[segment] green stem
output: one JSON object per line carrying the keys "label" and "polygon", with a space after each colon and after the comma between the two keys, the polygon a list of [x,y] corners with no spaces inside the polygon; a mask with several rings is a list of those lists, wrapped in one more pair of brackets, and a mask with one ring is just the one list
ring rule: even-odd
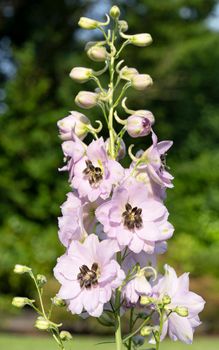
{"label": "green stem", "polygon": [[[130,313],[129,328],[129,332],[132,333],[133,323],[133,316],[134,310],[132,307]],[[128,350],[131,350],[132,346],[132,338],[130,338],[128,342]]]}
{"label": "green stem", "polygon": [[[121,290],[120,288],[117,288],[116,292],[115,303],[115,333],[116,349],[118,350],[122,350],[122,342],[121,327],[120,308]],[[121,252],[117,253],[117,261],[120,265],[121,264]]]}
{"label": "green stem", "polygon": [[161,310],[160,313],[160,324],[158,338],[157,336],[155,337],[156,343],[156,350],[159,350],[160,344],[160,339],[162,332],[163,327],[164,315],[164,310]]}
{"label": "green stem", "polygon": [[37,282],[35,277],[33,273],[31,273],[31,276],[33,280],[36,287],[39,298],[41,308],[42,312],[43,315],[46,320],[47,318],[47,317],[44,307],[42,297],[42,295]]}
{"label": "green stem", "polygon": [[125,338],[123,339],[123,343],[127,342],[127,341],[139,332],[143,326],[147,323],[151,316],[151,313],[141,324],[137,329]]}

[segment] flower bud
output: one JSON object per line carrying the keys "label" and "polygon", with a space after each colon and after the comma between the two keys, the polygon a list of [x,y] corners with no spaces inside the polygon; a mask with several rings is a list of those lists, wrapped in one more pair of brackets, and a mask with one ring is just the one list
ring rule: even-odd
{"label": "flower bud", "polygon": [[144,306],[145,306],[151,303],[151,298],[147,296],[141,296],[140,299],[140,304]]}
{"label": "flower bud", "polygon": [[149,45],[152,41],[152,38],[150,34],[146,33],[141,33],[143,34],[138,34],[130,36],[129,41],[134,45],[142,47]]}
{"label": "flower bud", "polygon": [[133,137],[140,137],[148,135],[151,131],[151,127],[154,122],[154,118],[153,114],[149,111],[143,111],[139,110],[141,111],[137,111],[132,115],[127,118],[127,122],[126,126],[128,134]]}
{"label": "flower bud", "polygon": [[115,19],[119,18],[120,14],[120,10],[118,6],[113,6],[110,10],[110,16]]}
{"label": "flower bud", "polygon": [[141,336],[145,336],[143,337],[150,335],[152,331],[151,327],[150,326],[146,326],[142,328],[140,332]]}
{"label": "flower bud", "polygon": [[137,69],[130,67],[130,68],[126,66],[122,68],[120,72],[120,78],[125,80],[130,81],[135,75],[139,75]]}
{"label": "flower bud", "polygon": [[97,62],[102,62],[106,60],[108,56],[108,54],[106,48],[104,46],[94,45],[87,50],[87,54],[90,59]]}
{"label": "flower bud", "polygon": [[95,29],[99,26],[99,22],[95,20],[85,17],[81,17],[78,23],[79,26],[84,29],[91,30]]}
{"label": "flower bud", "polygon": [[83,91],[79,92],[75,99],[75,103],[80,107],[82,108],[89,109],[97,105],[99,97],[99,94],[92,92],[86,91]]}
{"label": "flower bud", "polygon": [[26,305],[30,305],[36,300],[31,300],[25,297],[14,297],[12,301],[12,305],[18,308],[22,308]]}
{"label": "flower bud", "polygon": [[14,273],[19,274],[29,273],[31,270],[31,268],[27,267],[28,266],[16,264],[14,268]]}
{"label": "flower bud", "polygon": [[88,118],[83,114],[76,111],[71,111],[69,116],[66,117],[62,119],[57,122],[57,125],[59,129],[60,138],[65,141],[67,140],[71,140],[72,138],[72,133],[76,134],[76,136],[78,136],[82,141],[86,136],[88,131],[86,127],[90,125],[90,122]]}
{"label": "flower bud", "polygon": [[131,80],[132,86],[133,87],[137,90],[143,90],[152,85],[153,83],[153,81],[150,75],[144,74],[134,74]]}
{"label": "flower bud", "polygon": [[44,275],[38,274],[37,273],[36,279],[37,283],[40,288],[47,283],[47,279]]}
{"label": "flower bud", "polygon": [[66,302],[62,299],[58,297],[54,296],[56,297],[52,298],[52,302],[55,306],[62,307],[66,306]]}
{"label": "flower bud", "polygon": [[43,317],[41,316],[40,316],[36,319],[35,326],[35,327],[39,329],[40,330],[48,330],[50,327],[50,322]]}
{"label": "flower bud", "polygon": [[89,80],[93,73],[93,70],[88,68],[80,67],[76,67],[71,70],[70,75],[71,78],[79,83],[83,83]]}
{"label": "flower bud", "polygon": [[137,335],[132,338],[133,339],[133,343],[137,346],[142,346],[143,345],[145,341],[144,337],[140,336],[141,335]]}
{"label": "flower bud", "polygon": [[170,304],[171,303],[171,299],[169,295],[165,294],[162,299],[163,304],[166,305]]}
{"label": "flower bud", "polygon": [[174,311],[180,316],[185,317],[187,317],[189,313],[188,310],[188,308],[181,306],[177,306]]}
{"label": "flower bud", "polygon": [[60,337],[62,341],[68,341],[72,339],[72,334],[71,336],[70,332],[66,331],[61,331],[60,333]]}
{"label": "flower bud", "polygon": [[119,30],[121,32],[126,32],[128,29],[128,23],[124,20],[120,20],[119,22],[118,20]]}

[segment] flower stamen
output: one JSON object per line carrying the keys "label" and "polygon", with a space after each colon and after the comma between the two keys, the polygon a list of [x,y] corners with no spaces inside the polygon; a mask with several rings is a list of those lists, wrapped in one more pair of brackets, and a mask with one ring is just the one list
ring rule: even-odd
{"label": "flower stamen", "polygon": [[132,229],[138,228],[138,229],[142,227],[142,223],[143,223],[141,215],[142,213],[142,209],[137,207],[132,208],[132,207],[128,202],[125,207],[126,210],[123,212],[122,216],[124,219],[124,226],[128,228],[130,230],[134,230]]}
{"label": "flower stamen", "polygon": [[83,171],[83,172],[88,178],[89,183],[90,185],[94,185],[100,182],[103,178],[103,173],[100,167],[95,167],[90,160],[86,160],[86,167]]}
{"label": "flower stamen", "polygon": [[86,287],[84,288],[89,289],[93,286],[96,286],[98,283],[98,270],[99,268],[97,263],[93,263],[90,270],[87,266],[88,265],[83,265],[79,268],[80,272],[77,276],[78,282],[79,280],[80,286],[81,288]]}

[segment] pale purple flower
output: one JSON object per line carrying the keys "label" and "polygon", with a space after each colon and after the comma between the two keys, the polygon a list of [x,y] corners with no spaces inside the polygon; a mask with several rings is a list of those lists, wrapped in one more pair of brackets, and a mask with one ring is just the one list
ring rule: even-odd
{"label": "pale purple flower", "polygon": [[142,161],[138,165],[134,162],[133,167],[137,166],[136,167],[136,176],[141,175],[138,173],[146,172],[149,177],[157,184],[162,187],[169,187],[169,188],[173,187],[172,181],[174,177],[167,171],[166,160],[166,153],[172,145],[174,143],[171,141],[166,141],[158,142],[156,134],[152,131],[152,138],[153,144],[145,151],[138,154]]}
{"label": "pale purple flower", "polygon": [[149,111],[143,110],[139,110],[127,118],[127,121],[126,128],[129,135],[135,138],[149,135],[151,131],[151,126],[152,126],[154,122],[154,118],[153,114]]}
{"label": "pale purple flower", "polygon": [[122,289],[122,295],[126,302],[132,304],[137,304],[141,295],[150,295],[152,291],[151,285],[146,278],[145,273],[141,269],[149,265],[155,265],[156,259],[155,254],[148,254],[142,251],[142,252],[138,254],[128,251],[126,257],[123,262],[122,267],[126,274],[127,275],[132,271],[135,266],[137,266],[135,277],[128,281]]}
{"label": "pale purple flower", "polygon": [[[196,327],[200,325],[200,321],[198,315],[202,311],[204,307],[205,302],[202,297],[193,292],[189,291],[189,274],[185,273],[178,278],[175,271],[171,266],[165,265],[165,275],[162,277],[160,277],[153,287],[153,298],[158,301],[162,301],[162,298],[167,295],[171,298],[171,303],[165,306],[166,314],[173,310],[169,316],[164,323],[162,335],[162,339],[168,334],[173,341],[179,340],[188,344],[192,343],[193,338],[193,334]],[[174,310],[177,307],[185,307],[188,311],[188,316],[184,317],[178,315]]]}
{"label": "pale purple flower", "polygon": [[57,264],[54,269],[54,275],[61,285],[58,296],[67,302],[69,311],[70,311],[74,314],[81,314],[83,310],[88,312],[88,314],[95,317],[99,317],[102,313],[104,304],[108,302],[111,298],[113,291],[120,286],[125,278],[124,272],[114,258],[115,250],[115,246],[113,241],[105,240],[100,242],[95,234],[91,234],[86,239],[83,244],[74,240],[70,246],[65,255],[61,256],[58,260]]}
{"label": "pale purple flower", "polygon": [[155,248],[155,243],[158,242],[163,241],[171,237],[173,233],[173,226],[167,221],[168,217],[168,211],[162,203],[148,196],[147,188],[143,184],[136,181],[131,184],[127,183],[117,188],[114,192],[111,199],[102,204],[96,211],[96,216],[98,220],[104,227],[104,231],[110,239],[116,240],[121,248],[128,246],[131,251],[138,253],[143,250],[148,253],[153,253]]}
{"label": "pale purple flower", "polygon": [[95,209],[100,205],[101,201],[93,202],[89,202],[84,199],[80,199],[76,193],[71,192],[67,194],[67,200],[61,205],[62,216],[58,218],[59,228],[59,238],[63,245],[67,247],[69,246],[72,240],[82,240],[89,234],[93,232],[94,225],[96,224]]}
{"label": "pale purple flower", "polygon": [[65,166],[58,170],[63,171],[68,171],[69,173],[69,181],[71,181],[74,175],[74,169],[75,165],[85,154],[87,146],[75,135],[77,134],[72,133],[72,140],[62,142],[62,149],[65,157],[64,159],[67,163]]}
{"label": "pale purple flower", "polygon": [[109,197],[114,185],[117,185],[122,178],[123,178],[124,170],[120,164],[116,161],[109,158],[106,150],[106,146],[102,137],[97,140],[91,142],[86,151],[86,155],[77,162],[74,167],[74,176],[72,180],[72,186],[77,189],[80,197],[84,197],[87,196],[90,201],[95,201],[99,197],[105,199]]}
{"label": "pale purple flower", "polygon": [[76,111],[70,111],[71,114],[64,118],[58,121],[57,123],[58,129],[59,127],[60,138],[65,141],[68,140],[72,140],[73,136],[73,134],[77,135],[81,140],[84,139],[88,132],[88,127],[90,123],[89,119],[83,114]]}

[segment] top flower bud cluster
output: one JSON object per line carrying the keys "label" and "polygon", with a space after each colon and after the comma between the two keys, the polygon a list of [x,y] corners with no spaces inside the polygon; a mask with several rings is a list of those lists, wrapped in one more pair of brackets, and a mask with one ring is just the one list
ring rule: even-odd
{"label": "top flower bud cluster", "polygon": [[[128,23],[120,18],[120,9],[113,5],[105,23],[83,17],[78,21],[81,28],[89,30],[98,29],[103,35],[103,40],[98,42],[89,42],[84,49],[91,60],[105,64],[99,71],[83,67],[74,67],[69,75],[75,82],[84,83],[91,79],[97,87],[92,91],[80,91],[74,100],[80,108],[89,109],[96,106],[101,110],[101,120],[96,121],[98,126],[94,127],[87,116],[77,111],[71,111],[68,116],[58,121],[58,126],[64,155],[65,165],[61,170],[68,171],[71,190],[67,195],[67,199],[61,207],[62,215],[59,219],[59,239],[66,248],[66,253],[58,259],[54,272],[61,286],[58,296],[66,301],[69,310],[73,313],[79,314],[86,312],[90,315],[98,317],[108,308],[113,305],[115,310],[138,306],[141,298],[146,297],[148,301],[144,309],[155,312],[155,328],[159,318],[161,304],[165,315],[165,330],[169,332],[170,336],[187,342],[191,341],[194,328],[199,324],[198,314],[203,307],[203,300],[195,294],[190,294],[186,276],[178,280],[174,270],[167,266],[165,276],[155,280],[151,277],[156,276],[156,255],[166,251],[166,242],[173,234],[174,228],[168,220],[169,213],[164,204],[166,188],[171,188],[173,177],[169,172],[166,163],[167,152],[172,145],[172,141],[159,141],[152,128],[155,121],[152,111],[128,108],[125,94],[127,89],[146,90],[154,83],[148,74],[140,74],[136,68],[126,66],[123,60],[118,60],[125,46],[130,44],[141,47],[149,45],[152,41],[150,34],[144,33],[131,35],[125,34],[128,30]],[[151,140],[151,146],[132,154],[133,144],[127,149],[122,138],[126,132],[133,138],[148,136]],[[106,140],[99,136],[104,122],[108,126],[109,135]],[[131,161],[129,168],[122,167],[119,160],[128,154]],[[109,85],[103,86],[99,76],[107,72],[109,73]],[[89,132],[94,138],[90,145],[83,142]],[[116,108],[122,106],[124,115],[119,117]],[[121,126],[120,132],[115,130],[115,122]],[[118,291],[123,295],[118,304]],[[104,30],[109,28],[112,21],[114,29]],[[152,271],[152,275],[145,273],[148,269]],[[173,318],[168,318],[170,310]],[[187,328],[183,334],[182,327]]]}

